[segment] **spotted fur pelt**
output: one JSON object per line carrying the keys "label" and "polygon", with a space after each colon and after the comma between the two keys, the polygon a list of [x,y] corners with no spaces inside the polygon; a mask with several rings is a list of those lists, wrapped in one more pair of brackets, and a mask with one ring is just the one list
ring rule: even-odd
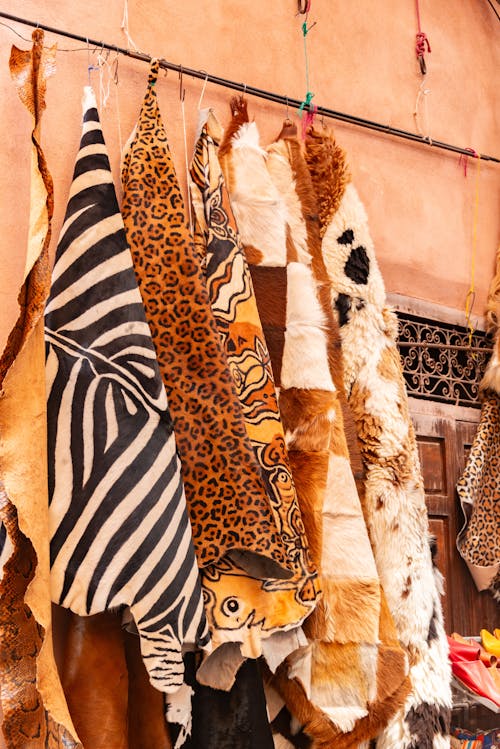
{"label": "spotted fur pelt", "polygon": [[348,176],[343,155],[328,131],[312,131],[306,140],[306,157],[320,203],[322,250],[331,285],[331,304],[340,325],[346,395],[354,415],[366,472],[365,513],[379,573],[400,640],[408,652],[412,688],[402,711],[393,718],[378,740],[378,749],[438,749],[449,746],[448,729],[451,703],[450,674],[440,600],[442,580],[431,558],[431,544],[422,478],[396,341],[398,320],[386,306],[384,285],[377,263],[364,209]]}
{"label": "spotted fur pelt", "polygon": [[479,590],[488,590],[500,604],[500,514],[498,507],[500,492],[500,249],[497,254],[496,274],[490,287],[486,312],[487,329],[494,339],[493,352],[487,366],[481,385],[483,399],[479,424],[464,472],[458,482],[457,489],[464,514],[465,523],[457,538],[457,546],[470,571]]}
{"label": "spotted fur pelt", "polygon": [[[275,662],[277,653],[274,643],[279,640],[279,655],[283,660],[304,639],[302,633],[294,632],[313,609],[320,589],[316,571],[310,561],[307,541],[291,472],[273,379],[272,368],[259,316],[250,273],[241,244],[218,158],[218,148],[223,129],[210,109],[200,114],[200,131],[190,169],[190,183],[196,244],[204,272],[209,299],[243,415],[246,429],[268,491],[270,506],[287,553],[288,566],[295,574],[285,580],[256,580],[246,575],[235,564],[219,567],[217,577],[205,574],[202,579],[207,613],[212,634],[213,651],[198,671],[197,679],[202,683],[221,688],[219,658],[228,670],[227,643],[239,642],[241,654],[256,659],[263,653],[261,641],[266,640],[265,652],[273,651]],[[207,668],[218,677],[216,682],[207,681]],[[240,666],[241,656],[235,662],[235,668]]]}
{"label": "spotted fur pelt", "polygon": [[[310,177],[295,135],[287,129],[267,151],[261,148],[256,123],[249,123],[244,102],[233,100],[233,117],[220,150],[233,208],[252,273],[260,313],[279,390],[279,402],[293,474],[313,559],[321,570],[323,598],[305,623],[310,645],[308,650],[290,657],[269,680],[268,697],[277,745],[322,747],[333,746],[356,746],[360,740],[375,735],[372,706],[377,703],[381,720],[378,729],[388,721],[394,703],[388,699],[383,709],[378,680],[387,643],[380,647],[381,590],[349,460],[338,393],[332,373],[340,363],[328,293],[328,281],[322,260],[316,208]],[[405,679],[405,657],[395,641],[392,652],[394,668],[386,671],[387,695],[396,693]],[[304,730],[292,729],[291,714]]]}

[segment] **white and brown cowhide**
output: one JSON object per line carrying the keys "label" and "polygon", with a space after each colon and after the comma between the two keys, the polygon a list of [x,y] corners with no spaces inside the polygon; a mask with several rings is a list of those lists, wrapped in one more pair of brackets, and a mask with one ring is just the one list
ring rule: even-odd
{"label": "white and brown cowhide", "polygon": [[[328,296],[328,280],[322,265],[318,225],[311,182],[297,139],[287,131],[266,151],[260,146],[257,126],[249,122],[244,103],[237,99],[232,102],[233,118],[219,151],[234,211],[251,270],[260,313],[272,361],[291,466],[313,558],[321,570],[324,594],[314,613],[305,621],[311,649],[281,666],[271,683],[293,715],[315,747],[337,745],[354,746],[353,732],[358,741],[377,734],[366,730],[372,720],[371,703],[379,703],[378,676],[380,672],[379,644],[381,608],[380,587],[348,456],[340,404],[332,373],[336,347]],[[285,728],[279,702],[274,694],[272,716],[281,742],[300,741]],[[404,656],[394,640],[395,678],[388,680],[396,692],[406,678]]]}
{"label": "white and brown cowhide", "polygon": [[427,513],[414,432],[408,410],[407,396],[396,342],[397,318],[386,306],[384,284],[377,263],[364,209],[347,174],[344,156],[329,132],[313,130],[306,140],[306,157],[319,200],[323,256],[331,284],[331,304],[339,322],[344,366],[344,386],[355,420],[366,472],[365,512],[378,570],[399,637],[409,656],[412,689],[400,714],[394,717],[377,742],[379,749],[438,749],[449,746],[448,730],[451,702],[450,673],[440,600],[441,578],[432,561]]}

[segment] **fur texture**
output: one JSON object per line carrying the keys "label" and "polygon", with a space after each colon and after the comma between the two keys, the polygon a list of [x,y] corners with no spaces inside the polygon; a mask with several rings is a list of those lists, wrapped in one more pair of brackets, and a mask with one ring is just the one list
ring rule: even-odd
{"label": "fur texture", "polygon": [[327,188],[323,180],[328,173],[332,182],[327,189],[338,194],[337,181],[341,186],[343,194],[337,210],[322,227],[323,237],[322,250],[331,285],[331,305],[337,316],[341,331],[345,391],[354,416],[367,476],[364,507],[378,570],[386,593],[399,638],[409,654],[412,689],[403,709],[379,740],[380,747],[407,748],[415,746],[412,736],[418,734],[418,747],[432,749],[434,736],[442,736],[441,728],[424,733],[412,729],[413,718],[427,703],[445,720],[451,706],[450,674],[440,601],[441,582],[439,573],[432,563],[426,506],[414,432],[409,415],[406,392],[395,340],[397,326],[395,316],[385,306],[384,284],[377,264],[364,210],[352,184],[345,185],[345,171],[336,155],[330,171],[325,165],[337,151],[331,134],[312,131],[306,145],[306,155],[315,187],[321,195]]}
{"label": "fur texture", "polygon": [[500,494],[500,474],[498,464],[500,452],[500,248],[497,254],[496,274],[491,283],[486,310],[487,330],[494,337],[493,351],[481,383],[483,398],[480,423],[469,456],[466,467],[456,486],[466,521],[457,539],[458,550],[466,562],[479,590],[488,589],[496,601],[500,602],[500,516],[497,505]]}
{"label": "fur texture", "polygon": [[[211,308],[202,269],[188,229],[184,206],[157,101],[153,80],[156,73],[152,71],[135,136],[124,159],[122,171],[123,193],[123,217],[141,293],[172,415],[199,567],[206,567],[234,551],[238,552],[239,565],[252,574],[275,578],[280,576],[279,564],[286,568],[286,554],[270,507],[268,494],[250,442]],[[144,159],[146,149],[151,158]]]}
{"label": "fur texture", "polygon": [[[221,127],[211,111],[206,109],[190,170],[194,222],[209,298],[243,415],[247,432],[268,491],[270,506],[287,552],[288,566],[294,573],[292,579],[262,582],[249,579],[236,567],[228,568],[227,559],[217,573],[205,575],[205,591],[214,646],[231,640],[242,643],[241,651],[252,657],[261,656],[259,638],[271,638],[265,647],[275,660],[285,658],[297,644],[297,637],[289,636],[286,650],[284,637],[279,636],[279,648],[274,636],[299,626],[314,606],[319,590],[316,572],[310,562],[308,546],[291,472],[272,374],[271,363],[258,312],[251,278],[230,204],[217,153]],[[205,662],[202,668],[205,684],[210,674],[220,675],[220,669]],[[227,657],[214,653],[208,658],[228,663]],[[287,370],[287,363],[283,361],[282,369]],[[235,667],[241,662],[235,657]],[[221,686],[217,680],[212,686]]]}
{"label": "fur texture", "polygon": [[[260,151],[255,124],[240,123],[237,129],[231,126],[221,155],[227,179],[232,203],[245,248],[250,244],[252,256],[260,258],[260,264],[253,271],[260,313],[267,336],[266,321],[276,340],[277,314],[285,327],[277,376],[281,412],[301,509],[314,561],[321,567],[325,595],[304,625],[312,643],[312,681],[302,666],[302,656],[289,658],[273,682],[295,720],[308,726],[301,733],[304,746],[328,746],[341,735],[352,732],[370,711],[369,701],[376,701],[376,687],[372,694],[370,684],[377,684],[380,588],[348,458],[338,394],[332,375],[335,360],[339,366],[339,352],[328,295],[328,280],[321,257],[318,219],[309,175],[296,138],[280,139],[268,148],[266,159]],[[286,297],[277,295],[273,284],[279,267],[286,270]],[[291,726],[279,729],[280,741],[293,746],[298,735]],[[397,679],[397,687],[404,678],[404,656],[399,649],[402,677]],[[352,622],[347,618],[355,609],[347,601],[358,602],[358,610]],[[344,551],[348,546],[357,552],[356,560]],[[277,238],[272,249],[267,249],[270,235]],[[266,289],[264,280],[267,273],[269,281]],[[271,358],[276,347],[270,346]],[[284,312],[276,313],[279,304]]]}

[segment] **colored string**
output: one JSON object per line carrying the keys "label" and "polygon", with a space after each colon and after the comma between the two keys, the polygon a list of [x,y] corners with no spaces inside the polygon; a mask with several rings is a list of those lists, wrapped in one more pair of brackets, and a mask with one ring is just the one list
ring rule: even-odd
{"label": "colored string", "polygon": [[119,59],[118,54],[113,64],[113,72],[112,79],[115,86],[115,91],[116,95],[115,102],[116,106],[117,122],[119,145],[120,158],[122,157],[123,149],[123,145],[121,123],[120,111],[119,90],[118,62]]}
{"label": "colored string", "polygon": [[127,39],[128,47],[132,47],[137,53],[139,51],[135,43],[131,37],[129,33],[129,28],[128,5],[128,0],[124,0],[124,11],[121,26],[121,28],[125,35]]}
{"label": "colored string", "polygon": [[[302,135],[304,139],[307,127],[313,123],[317,108],[310,105],[315,94],[310,89],[310,77],[309,62],[307,46],[307,36],[310,31],[316,24],[316,21],[308,28],[308,14],[310,7],[310,2],[308,2],[305,9],[306,18],[302,25],[303,42],[305,65],[306,94],[304,99],[301,103],[298,110],[299,117],[302,118],[305,110],[307,115],[302,124]],[[300,13],[300,5],[299,10]]]}
{"label": "colored string", "polygon": [[[432,145],[429,110],[428,103],[428,96],[431,92],[431,89],[426,87],[426,81],[424,80],[420,85],[417,94],[414,113],[415,125],[418,133]],[[420,105],[423,98],[423,113],[421,118]]]}
{"label": "colored string", "polygon": [[475,183],[475,191],[473,215],[472,242],[470,286],[466,296],[465,305],[466,326],[469,330],[469,346],[472,346],[472,336],[474,332],[474,327],[471,321],[471,317],[475,299],[475,274],[476,258],[477,236],[479,205],[479,189],[480,167],[481,160],[480,154],[474,153],[477,159],[477,163]]}
{"label": "colored string", "polygon": [[417,58],[420,64],[422,76],[426,74],[425,52],[427,51],[431,54],[431,49],[429,40],[426,34],[422,31],[419,4],[419,0],[416,0],[416,8],[418,31],[416,35],[416,45],[415,49]]}
{"label": "colored string", "polygon": [[[465,154],[461,154],[458,161],[459,166],[463,164],[464,172],[464,176],[466,179],[467,175],[468,159],[469,157]],[[465,150],[469,152],[472,156],[477,157],[479,157],[477,153],[474,149],[470,148],[466,148]]]}

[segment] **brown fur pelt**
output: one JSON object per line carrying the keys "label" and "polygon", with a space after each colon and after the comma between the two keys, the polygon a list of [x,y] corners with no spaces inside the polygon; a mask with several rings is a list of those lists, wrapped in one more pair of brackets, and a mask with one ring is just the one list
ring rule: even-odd
{"label": "brown fur pelt", "polygon": [[126,631],[124,635],[125,641],[125,654],[128,673],[128,745],[130,749],[171,749],[172,744],[165,715],[165,708],[164,695],[151,685],[141,654],[139,637]]}
{"label": "brown fur pelt", "polygon": [[320,225],[320,234],[322,238],[327,227],[337,210],[344,194],[346,186],[350,180],[350,176],[344,152],[332,139],[325,143],[322,138],[318,136],[315,130],[311,129],[308,133],[308,141],[306,157],[310,172],[314,179],[318,204],[318,210]]}
{"label": "brown fur pelt", "polygon": [[[377,687],[380,587],[350,467],[338,390],[343,387],[339,339],[330,305],[329,281],[321,254],[318,213],[310,177],[297,140],[289,124],[282,130],[282,137],[265,152],[260,146],[257,127],[239,112],[229,127],[220,156],[231,196],[232,205],[249,262],[259,263],[252,270],[258,305],[273,364],[276,383],[279,387],[280,407],[297,492],[313,559],[321,568],[324,596],[304,626],[312,642],[312,699],[307,699],[302,683],[308,679],[300,669],[301,657],[291,656],[279,670],[273,685],[295,718],[309,726],[308,734],[320,746],[329,746],[333,736],[348,735],[370,711],[370,703],[377,703]],[[401,675],[390,681],[395,693],[404,679],[405,661],[398,645],[393,652],[399,654]],[[336,726],[321,708],[328,706],[337,721]],[[289,671],[301,674],[289,679]],[[347,549],[355,550],[356,560]]]}
{"label": "brown fur pelt", "polygon": [[[451,704],[450,675],[440,602],[441,578],[431,559],[429,528],[415,437],[409,414],[407,398],[396,342],[397,322],[394,313],[385,307],[385,290],[369,233],[366,215],[352,184],[346,184],[345,170],[338,168],[338,149],[330,132],[312,130],[306,141],[306,156],[318,195],[329,191],[343,194],[337,209],[322,226],[322,251],[330,282],[331,305],[340,327],[344,368],[344,387],[356,426],[366,475],[363,507],[379,572],[400,641],[411,654],[410,671],[413,687],[399,716],[394,718],[378,740],[378,747],[413,747],[413,737],[418,734],[421,749],[438,749],[450,745],[445,731]],[[425,737],[416,726],[422,714],[428,716],[430,728]]]}
{"label": "brown fur pelt", "polygon": [[115,613],[107,612],[84,618],[73,614],[70,619],[63,664],[62,680],[71,715],[79,736],[84,746],[94,749],[128,749],[127,730],[127,703],[128,675],[119,616]]}
{"label": "brown fur pelt", "polygon": [[72,718],[84,746],[93,749],[172,749],[166,720],[163,694],[151,685],[140,651],[139,637],[124,630],[118,612],[107,612],[83,618],[71,613],[62,665],[62,679]]}

